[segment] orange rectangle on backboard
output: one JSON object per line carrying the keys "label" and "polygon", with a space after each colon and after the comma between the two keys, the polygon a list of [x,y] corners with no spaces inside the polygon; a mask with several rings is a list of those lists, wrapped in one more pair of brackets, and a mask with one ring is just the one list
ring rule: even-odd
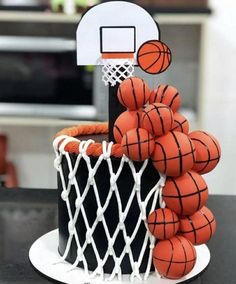
{"label": "orange rectangle on backboard", "polygon": [[105,59],[119,59],[132,58],[134,57],[134,53],[102,53],[102,58]]}

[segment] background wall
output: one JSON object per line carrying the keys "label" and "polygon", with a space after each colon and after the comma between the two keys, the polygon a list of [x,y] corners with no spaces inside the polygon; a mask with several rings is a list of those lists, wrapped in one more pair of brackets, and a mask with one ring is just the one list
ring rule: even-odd
{"label": "background wall", "polygon": [[[235,0],[228,0],[222,1],[214,0],[210,0],[210,6],[214,12],[208,19],[203,33],[204,37],[203,54],[203,68],[199,75],[202,76],[203,82],[199,106],[200,115],[199,117],[200,123],[198,127],[210,132],[218,138],[222,146],[222,158],[221,162],[215,171],[205,176],[211,193],[220,194],[236,194],[236,172],[235,168],[236,152],[236,114],[236,94],[234,93],[236,77],[235,75],[236,61],[236,18],[235,16],[236,4]],[[52,142],[54,134],[63,127],[17,126],[4,126],[0,125],[0,133],[8,134],[9,140],[9,158],[16,164],[19,175],[20,186],[27,187],[56,188],[56,173],[53,167],[54,154],[52,147]],[[197,66],[200,35],[199,29],[191,27],[192,31],[187,33],[189,28],[185,28],[186,32],[181,40],[188,44],[188,49],[195,55],[191,57],[192,62],[186,57],[189,53],[181,53],[182,48],[177,46],[174,41],[174,37],[178,31],[184,32],[181,26],[175,28],[174,33],[171,25],[169,28],[169,41],[168,38],[168,31],[163,31],[166,40],[178,55],[173,63],[173,68],[179,68],[178,76],[170,77],[166,79],[168,83],[176,84],[181,91],[181,86],[179,82],[183,82],[188,88],[183,95],[192,96],[189,90],[198,88],[198,78],[194,76],[195,80],[193,84],[189,82],[193,79],[186,76],[186,68],[180,64],[187,63],[190,69],[194,71],[190,74],[196,74],[198,71]],[[164,77],[158,77],[164,80]]]}
{"label": "background wall", "polygon": [[53,164],[55,157],[52,145],[53,139],[56,133],[65,127],[61,126],[59,127],[31,126],[15,126],[11,125],[9,126],[0,126],[0,133],[4,133],[8,138],[8,159],[14,163],[16,167],[18,176],[19,184],[21,187],[38,188],[56,188],[57,182],[56,171]]}
{"label": "background wall", "polygon": [[235,74],[236,64],[236,19],[235,15],[236,3],[234,0],[224,0],[226,1],[211,0],[210,5],[213,10],[213,15],[210,17],[206,27],[205,42],[205,70],[203,74],[204,78],[204,87],[202,101],[201,127],[215,135],[220,141],[222,148],[222,159],[215,171],[207,175],[206,178],[211,192],[222,194],[236,194],[236,170],[235,166],[236,154],[236,99],[235,86],[236,78]]}

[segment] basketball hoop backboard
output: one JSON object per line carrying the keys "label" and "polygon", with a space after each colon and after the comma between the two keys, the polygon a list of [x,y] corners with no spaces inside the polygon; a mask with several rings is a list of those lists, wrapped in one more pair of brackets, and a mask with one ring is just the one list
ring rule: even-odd
{"label": "basketball hoop backboard", "polygon": [[[113,26],[107,26],[105,27],[100,27],[100,35],[101,53],[135,53],[136,49],[136,33],[135,26],[119,26],[121,27]],[[116,43],[119,42],[119,45]]]}
{"label": "basketball hoop backboard", "polygon": [[159,28],[158,26],[149,13],[138,5],[132,3],[121,1],[111,1],[95,6],[86,12],[79,23],[77,30],[77,65],[102,65],[100,60],[101,56],[101,53],[121,53],[128,54],[132,53],[135,61],[134,63],[136,66],[136,53],[139,47],[145,42],[152,39],[158,40],[160,36]]}

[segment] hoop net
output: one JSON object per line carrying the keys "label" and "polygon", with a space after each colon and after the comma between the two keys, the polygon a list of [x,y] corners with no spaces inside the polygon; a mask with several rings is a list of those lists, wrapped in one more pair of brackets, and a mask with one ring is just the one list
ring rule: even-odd
{"label": "hoop net", "polygon": [[[68,212],[69,219],[68,226],[69,238],[68,236],[66,248],[60,261],[65,261],[72,245],[72,240],[75,240],[77,248],[77,256],[75,262],[71,265],[71,270],[75,269],[81,262],[87,276],[92,279],[98,277],[103,280],[112,280],[117,278],[122,281],[122,272],[121,265],[124,258],[128,256],[132,272],[129,279],[132,281],[136,278],[140,280],[147,280],[151,272],[152,262],[152,255],[155,244],[155,239],[150,233],[147,228],[147,217],[151,211],[154,211],[158,205],[158,200],[161,208],[165,206],[161,198],[161,192],[164,185],[166,177],[161,175],[159,180],[142,200],[142,177],[147,167],[148,160],[144,161],[138,171],[132,161],[124,155],[119,161],[118,170],[114,171],[113,162],[111,156],[112,143],[102,142],[103,153],[98,158],[94,164],[86,153],[87,148],[95,142],[91,140],[80,142],[79,149],[79,153],[73,163],[69,153],[64,150],[68,143],[79,140],[66,136],[59,136],[54,141],[54,147],[56,155],[55,163],[55,167],[59,173],[62,185],[61,199],[65,202]],[[102,163],[106,163],[110,177],[110,188],[105,202],[101,202],[98,186],[96,180],[96,175]],[[125,165],[129,167],[133,177],[133,187],[130,191],[130,195],[125,206],[123,206],[120,193],[123,189],[118,187],[118,182]],[[107,225],[106,214],[110,201],[113,197],[116,200],[119,219],[116,225],[115,231],[111,234]],[[93,224],[89,223],[88,217],[84,203],[90,191],[93,191],[96,202],[96,208],[90,208],[90,210],[95,210],[96,214]],[[101,256],[99,252],[99,248],[94,237],[94,233],[99,224],[103,226],[105,238],[103,241],[108,243],[105,255]],[[135,228],[129,235],[126,223],[127,217],[133,207],[133,202],[138,203],[139,213],[134,223]],[[141,226],[146,226],[145,234],[142,240],[142,246],[138,257],[136,260],[133,253],[133,243]],[[88,170],[88,178],[85,187],[81,188],[78,182],[77,174],[80,164],[85,162]],[[89,271],[88,265],[89,261],[86,257],[85,251],[89,245],[92,249],[98,265],[94,271]],[[76,223],[80,215],[86,227],[86,238],[82,241],[76,228]],[[119,256],[113,247],[119,234],[122,234],[124,241],[124,246]],[[114,267],[112,273],[108,276],[104,272],[104,265],[111,256],[114,262]],[[148,251],[148,260],[146,264],[145,273],[140,273],[140,267],[142,263],[145,251]],[[72,205],[69,198],[72,191],[76,191],[75,211],[72,210]],[[69,170],[69,176],[64,174],[62,163],[62,159]],[[148,204],[151,209],[147,212]]]}
{"label": "hoop net", "polygon": [[[102,54],[101,63],[103,67],[102,68],[102,72],[103,74],[102,79],[106,86],[110,84],[114,87],[117,83],[121,83],[124,80],[128,78],[133,76],[134,70],[134,55],[132,54],[121,54],[113,54],[109,55],[105,54]],[[125,57],[125,55],[127,55],[125,59],[121,57]]]}

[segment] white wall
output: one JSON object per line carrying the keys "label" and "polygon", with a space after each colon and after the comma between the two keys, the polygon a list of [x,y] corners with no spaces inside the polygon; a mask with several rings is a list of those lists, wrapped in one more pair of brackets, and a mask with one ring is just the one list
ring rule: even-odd
{"label": "white wall", "polygon": [[235,17],[236,3],[234,0],[227,0],[223,1],[215,0],[211,0],[210,4],[213,10],[213,14],[209,19],[206,29],[205,56],[204,89],[202,103],[202,123],[201,127],[215,135],[220,141],[222,148],[222,159],[216,170],[206,176],[207,181],[211,192],[219,194],[236,194],[236,130],[236,94],[235,90],[236,80],[236,15]]}

